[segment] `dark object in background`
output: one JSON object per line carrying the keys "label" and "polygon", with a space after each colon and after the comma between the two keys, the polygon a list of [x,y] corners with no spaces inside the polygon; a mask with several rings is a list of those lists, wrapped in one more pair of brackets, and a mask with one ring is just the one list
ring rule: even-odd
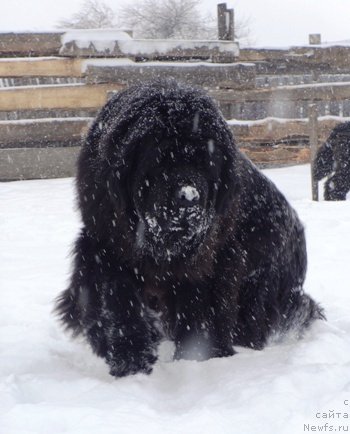
{"label": "dark object in background", "polygon": [[84,335],[96,353],[107,361],[112,375],[121,376],[142,372],[149,373],[157,358],[157,346],[163,338],[173,340],[176,346],[175,359],[204,359],[234,355],[234,345],[262,349],[270,337],[283,334],[292,329],[298,334],[314,320],[323,317],[321,309],[302,289],[306,270],[306,249],[303,228],[295,212],[274,185],[262,174],[236,148],[231,132],[214,102],[204,92],[169,81],[137,85],[117,94],[104,106],[91,128],[82,148],[78,164],[77,184],[83,227],[75,246],[74,268],[69,288],[62,293],[57,302],[57,311],[66,326],[76,334]]}
{"label": "dark object in background", "polygon": [[324,200],[335,201],[346,200],[346,196],[350,189],[350,121],[339,125],[334,128],[325,143],[321,146],[317,152],[314,164],[314,178],[318,181],[328,176],[324,186]]}

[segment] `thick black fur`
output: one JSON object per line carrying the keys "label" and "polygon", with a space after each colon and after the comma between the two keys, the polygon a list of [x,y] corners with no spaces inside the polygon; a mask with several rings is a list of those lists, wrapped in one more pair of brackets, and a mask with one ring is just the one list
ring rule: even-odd
{"label": "thick black fur", "polygon": [[350,122],[346,122],[338,125],[334,128],[326,141],[318,150],[314,163],[314,178],[319,181],[327,176],[328,177],[324,185],[324,200],[333,201],[346,200],[346,196],[350,189]]}
{"label": "thick black fur", "polygon": [[150,373],[157,358],[157,347],[163,338],[174,340],[176,349],[174,358],[203,359],[233,355],[235,345],[262,349],[270,337],[283,334],[292,329],[299,333],[314,320],[323,317],[321,308],[302,290],[306,270],[307,260],[303,227],[294,211],[280,192],[257,168],[238,151],[229,128],[215,104],[204,92],[178,84],[171,80],[135,86],[117,94],[102,109],[89,131],[78,161],[77,188],[83,227],[75,245],[74,268],[69,286],[57,300],[56,309],[67,328],[86,337],[95,352],[107,361],[112,375],[122,376],[139,372]]}

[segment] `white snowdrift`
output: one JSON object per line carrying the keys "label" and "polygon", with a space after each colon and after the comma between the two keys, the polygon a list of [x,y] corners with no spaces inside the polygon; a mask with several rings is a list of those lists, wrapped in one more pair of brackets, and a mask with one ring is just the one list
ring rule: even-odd
{"label": "white snowdrift", "polygon": [[0,321],[0,432],[6,434],[54,434],[59,433],[90,434],[132,434],[137,433],[168,434],[230,434],[294,434],[317,431],[327,423],[339,432],[344,432],[350,421],[345,415],[350,413],[350,295],[349,287],[350,241],[350,202],[334,203],[313,203],[310,199],[309,166],[302,166],[266,171],[292,202],[306,226],[309,257],[309,267],[305,290],[324,305],[329,321],[316,323],[301,341],[288,340],[282,344],[270,346],[259,352],[241,348],[235,357],[198,362],[184,361],[174,362],[158,361],[152,376],[139,375],[117,380],[109,376],[104,362],[96,358],[82,342],[68,340],[51,313],[53,299],[66,286],[70,265],[69,250],[79,228],[79,220],[73,205],[73,183],[71,179],[0,183],[0,286],[1,290]]}

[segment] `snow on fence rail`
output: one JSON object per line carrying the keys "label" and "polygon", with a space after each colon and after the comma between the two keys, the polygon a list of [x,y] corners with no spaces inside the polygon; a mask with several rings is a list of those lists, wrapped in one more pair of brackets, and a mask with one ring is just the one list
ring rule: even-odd
{"label": "snow on fence rail", "polygon": [[238,43],[231,41],[212,41],[174,40],[139,40],[131,38],[127,33],[117,30],[110,30],[100,29],[98,30],[75,30],[51,32],[43,32],[33,33],[29,32],[17,33],[0,33],[0,57],[58,56],[78,58],[85,57],[110,57],[135,58],[140,60],[164,58],[188,59],[189,58],[208,59],[219,62],[233,62],[239,55],[239,48]]}
{"label": "snow on fence rail", "polygon": [[209,59],[214,62],[219,63],[229,63],[234,61],[239,55],[238,44],[232,41],[192,41],[182,40],[137,40],[104,41],[91,41],[85,44],[80,41],[73,40],[65,43],[61,48],[59,54],[68,57],[87,57],[104,58],[108,57],[117,58],[132,58],[141,60],[168,59]]}

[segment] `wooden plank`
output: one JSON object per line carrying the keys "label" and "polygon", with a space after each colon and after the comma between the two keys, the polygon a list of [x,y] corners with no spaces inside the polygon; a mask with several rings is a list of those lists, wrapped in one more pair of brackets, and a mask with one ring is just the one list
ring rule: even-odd
{"label": "wooden plank", "polygon": [[268,89],[244,90],[212,90],[208,92],[213,98],[221,102],[228,103],[264,101],[276,102],[281,101],[327,101],[344,100],[350,98],[350,82],[337,83],[324,83],[308,85],[287,86],[278,88]]}
{"label": "wooden plank", "polygon": [[[76,162],[80,147],[74,147],[40,148],[4,149],[0,149],[0,181],[35,179],[41,179],[65,177],[71,177],[75,175],[76,166]],[[309,161],[309,150],[305,148],[288,147],[274,148],[263,148],[241,147],[241,151],[247,155],[253,162],[261,167],[278,167],[286,165],[305,163]]]}
{"label": "wooden plank", "polygon": [[6,33],[0,33],[0,57],[5,57],[14,56],[18,57],[31,56],[58,56],[61,45],[61,36],[64,32],[39,32],[35,33],[31,32],[23,32],[19,33],[10,32]]}
{"label": "wooden plank", "polygon": [[90,108],[101,107],[106,101],[107,93],[113,90],[117,90],[123,87],[117,84],[101,84],[99,85],[67,85],[45,86],[34,86],[10,88],[4,88],[0,90],[0,111],[20,110],[31,109],[36,109],[73,108],[77,109],[84,108]]}
{"label": "wooden plank", "polygon": [[128,85],[157,78],[163,78],[172,77],[183,82],[204,87],[215,87],[241,89],[253,88],[255,84],[256,73],[254,65],[236,64],[215,65],[202,63],[198,64],[194,63],[189,63],[185,65],[177,65],[176,62],[150,62],[129,64],[123,65],[117,64],[113,66],[95,66],[87,62],[86,78],[88,83],[124,83]]}
{"label": "wooden plank", "polygon": [[[32,119],[8,121],[0,121],[0,147],[4,148],[11,147],[30,147],[51,146],[62,143],[66,146],[70,146],[80,140],[80,138],[86,131],[94,117],[80,118],[76,118],[47,119]],[[233,133],[237,143],[243,146],[256,146],[264,148],[260,145],[297,144],[308,144],[309,140],[309,132],[308,119],[295,119],[285,120],[270,118],[258,121],[241,121],[229,122],[229,126]],[[350,118],[328,117],[319,118],[318,138],[320,143],[324,142],[335,126],[342,122],[348,122]]]}
{"label": "wooden plank", "polygon": [[51,57],[45,58],[39,57],[41,58],[8,58],[0,59],[0,77],[77,77],[83,77],[82,67],[83,59],[61,58],[55,58]]}
{"label": "wooden plank", "polygon": [[[62,147],[62,143],[67,143],[71,140],[76,140],[76,145],[80,134],[85,131],[91,119],[77,119],[65,120],[41,120],[5,122],[0,122],[0,134],[4,144],[0,150],[0,180],[45,178],[71,176],[74,174],[76,157],[79,150],[79,146],[68,146]],[[306,163],[310,161],[310,148],[308,144],[308,120],[287,120],[267,119],[262,121],[236,123],[230,125],[240,149],[252,159],[254,163],[262,167],[276,167],[293,164]],[[324,140],[335,126],[341,122],[349,121],[349,118],[335,118],[325,117],[319,119],[319,140]],[[51,143],[52,147],[31,147],[36,140],[38,142],[48,134],[47,140]],[[303,143],[301,146],[283,143],[286,138],[294,138],[297,143],[298,136]],[[10,148],[15,138],[23,148]],[[266,146],[261,146],[262,142]]]}
{"label": "wooden plank", "polygon": [[307,164],[310,160],[310,150],[305,146],[298,146],[300,147],[292,146],[280,145],[276,147],[264,147],[255,146],[257,147],[248,146],[250,147],[244,146],[240,146],[240,150],[258,166],[261,167],[280,167],[298,164]]}
{"label": "wooden plank", "polygon": [[74,176],[79,147],[70,147],[66,148],[36,148],[14,149],[0,149],[0,181],[31,179],[40,179],[64,177],[69,177]]}
{"label": "wooden plank", "polygon": [[303,66],[325,68],[336,72],[345,68],[349,70],[349,66],[350,46],[335,45],[329,46],[321,46],[317,47],[311,46],[300,46],[272,49],[274,48],[244,48],[240,50],[240,60],[245,61],[270,62],[278,64],[288,70],[288,64]]}
{"label": "wooden plank", "polygon": [[27,120],[37,120],[59,118],[91,118],[95,117],[100,107],[86,108],[77,108],[60,108],[48,109],[42,108],[32,109],[16,110],[4,111],[0,111],[0,121],[6,122],[10,121]]}
{"label": "wooden plank", "polygon": [[274,49],[264,48],[241,48],[240,51],[240,61],[246,62],[265,61],[283,60],[287,57],[288,49],[283,49],[278,48]]}
{"label": "wooden plank", "polygon": [[[229,121],[229,126],[234,135],[236,141],[244,146],[246,144],[268,144],[295,143],[300,142],[309,143],[309,127],[307,118],[301,119],[285,119],[267,118],[263,120],[253,121]],[[325,141],[334,127],[340,123],[349,122],[350,118],[333,117],[327,116],[318,118],[318,140],[320,144]]]}
{"label": "wooden plank", "polygon": [[229,123],[230,127],[233,132],[235,137],[238,142],[242,143],[259,144],[257,143],[270,144],[282,143],[280,142],[296,139],[308,139],[308,135],[307,120],[305,119],[286,120],[270,118],[258,121],[251,121],[245,122],[235,121],[235,123]]}
{"label": "wooden plank", "polygon": [[45,147],[72,146],[80,144],[81,138],[87,130],[92,118],[72,118],[66,119],[62,118],[60,119],[50,119],[11,121],[0,121],[0,148]]}

